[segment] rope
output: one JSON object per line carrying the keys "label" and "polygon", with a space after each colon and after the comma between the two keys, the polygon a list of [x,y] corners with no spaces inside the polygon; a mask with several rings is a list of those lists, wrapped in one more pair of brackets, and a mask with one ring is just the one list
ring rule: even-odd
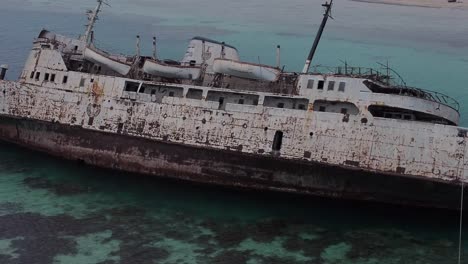
{"label": "rope", "polygon": [[458,264],[461,264],[461,253],[462,235],[463,217],[463,209],[464,191],[464,182],[462,179],[461,190],[461,194],[460,211],[460,215],[459,232],[459,236],[458,255]]}

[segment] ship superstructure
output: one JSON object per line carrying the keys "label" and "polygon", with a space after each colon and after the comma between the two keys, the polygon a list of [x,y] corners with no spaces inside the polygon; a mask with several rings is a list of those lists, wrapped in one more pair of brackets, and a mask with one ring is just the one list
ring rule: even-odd
{"label": "ship superstructure", "polygon": [[[271,66],[240,61],[237,49],[231,45],[197,36],[191,40],[182,61],[161,60],[155,50],[151,56],[144,56],[138,51],[133,56],[113,55],[99,49],[93,43],[93,26],[102,3],[98,0],[99,6],[89,14],[90,22],[83,37],[73,39],[43,30],[35,41],[19,80],[15,82],[0,81],[0,139],[66,158],[98,166],[140,173],[236,187],[275,190],[316,195],[437,207],[457,207],[459,197],[459,184],[465,181],[468,166],[465,162],[467,130],[459,127],[459,106],[456,101],[442,94],[395,83],[388,72],[346,66],[323,69],[309,67],[318,42],[314,46],[303,73],[284,72],[279,65]],[[325,5],[327,18],[332,3]]]}

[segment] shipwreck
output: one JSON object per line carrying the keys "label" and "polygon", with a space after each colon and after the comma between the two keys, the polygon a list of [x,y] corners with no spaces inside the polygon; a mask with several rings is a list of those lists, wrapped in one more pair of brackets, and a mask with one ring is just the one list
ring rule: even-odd
{"label": "shipwreck", "polygon": [[383,71],[347,66],[322,69],[311,65],[333,4],[326,2],[323,20],[302,72],[285,72],[280,65],[280,46],[277,52],[277,65],[272,66],[240,61],[238,50],[229,44],[201,37],[192,38],[182,61],[164,60],[156,52],[156,37],[153,54],[146,56],[137,51],[134,55],[111,54],[95,46],[93,36],[96,19],[101,10],[102,0],[98,0],[97,8],[89,12],[86,32],[80,38],[70,38],[43,29],[35,40],[18,81],[5,81],[6,66],[2,71],[0,83],[0,139],[63,158],[101,167],[169,178],[241,188],[288,192],[338,198],[445,208],[459,207],[461,191],[468,175],[467,129],[459,127],[459,104],[453,99],[440,93],[410,87],[394,78],[389,68]]}

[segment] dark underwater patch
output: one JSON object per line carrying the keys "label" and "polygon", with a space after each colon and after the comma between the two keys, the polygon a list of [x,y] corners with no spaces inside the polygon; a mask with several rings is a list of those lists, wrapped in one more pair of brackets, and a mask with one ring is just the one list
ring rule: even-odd
{"label": "dark underwater patch", "polygon": [[88,189],[85,188],[76,184],[70,183],[54,183],[49,180],[45,178],[37,177],[28,177],[23,180],[23,184],[27,186],[32,189],[44,189],[52,192],[57,195],[62,196],[82,194],[88,192]]}

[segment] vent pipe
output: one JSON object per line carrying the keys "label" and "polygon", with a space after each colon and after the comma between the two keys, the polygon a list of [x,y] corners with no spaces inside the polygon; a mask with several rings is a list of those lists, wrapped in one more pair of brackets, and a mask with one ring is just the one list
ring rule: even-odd
{"label": "vent pipe", "polygon": [[225,57],[225,42],[222,42],[221,57],[223,60]]}
{"label": "vent pipe", "polygon": [[156,37],[153,37],[153,59],[156,60],[157,60],[157,47],[156,45],[157,41]]}
{"label": "vent pipe", "polygon": [[280,68],[281,67],[280,63],[281,65],[281,49],[280,45],[277,45],[276,56],[276,64],[277,68]]}
{"label": "vent pipe", "polygon": [[1,65],[0,68],[0,80],[4,80],[6,75],[6,73],[8,69],[8,65]]}
{"label": "vent pipe", "polygon": [[137,38],[136,41],[136,56],[139,57],[140,57],[140,36],[138,35],[135,37]]}
{"label": "vent pipe", "polygon": [[309,71],[311,63],[319,43],[324,29],[328,19],[331,15],[331,11],[332,5],[333,0],[331,0],[330,3],[327,2],[321,6],[325,7],[325,11],[323,19],[318,32],[314,41],[313,45],[311,49],[308,57],[305,63],[302,73],[306,73]]}

